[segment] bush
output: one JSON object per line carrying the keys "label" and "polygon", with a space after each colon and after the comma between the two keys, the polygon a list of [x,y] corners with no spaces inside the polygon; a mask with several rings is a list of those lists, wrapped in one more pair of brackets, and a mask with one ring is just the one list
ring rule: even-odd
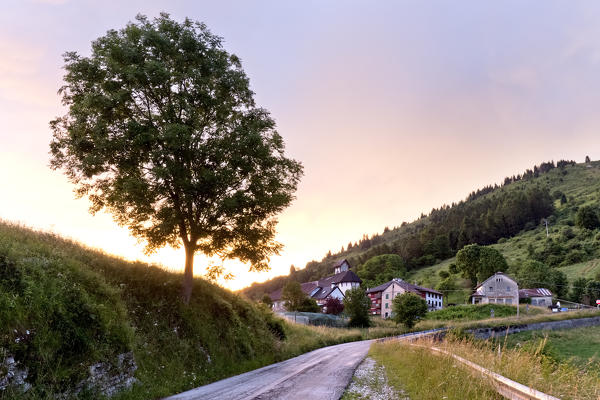
{"label": "bush", "polygon": [[344,305],[345,313],[350,319],[347,326],[354,327],[367,327],[371,325],[369,317],[369,313],[371,305],[371,301],[363,289],[358,287],[348,290],[345,294]]}
{"label": "bush", "polygon": [[310,312],[317,313],[321,311],[320,307],[318,305],[314,299],[307,297],[305,297],[302,301],[298,308],[297,307],[296,311],[305,312]]}
{"label": "bush", "polygon": [[418,319],[426,315],[427,311],[427,304],[424,299],[413,293],[407,292],[397,296],[393,300],[393,312],[392,319],[397,323],[401,323],[409,329],[413,327]]}
{"label": "bush", "polygon": [[592,230],[600,227],[600,220],[597,213],[597,207],[589,206],[583,206],[577,210],[575,218],[575,223],[580,227]]}
{"label": "bush", "polygon": [[344,311],[344,305],[339,299],[331,297],[326,300],[326,301],[324,305],[326,315],[327,314],[337,315]]}
{"label": "bush", "polygon": [[565,258],[562,264],[567,265],[569,265],[581,262],[585,260],[586,256],[582,251],[578,250],[574,250],[570,252],[569,252]]}

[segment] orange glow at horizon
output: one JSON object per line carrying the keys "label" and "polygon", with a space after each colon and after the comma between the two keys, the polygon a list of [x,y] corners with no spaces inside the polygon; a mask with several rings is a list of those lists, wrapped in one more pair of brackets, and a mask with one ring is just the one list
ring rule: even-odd
{"label": "orange glow at horizon", "polygon": [[[548,160],[600,158],[600,117],[596,111],[600,100],[600,25],[600,5],[578,3],[567,6],[545,1],[543,14],[535,4],[492,5],[483,2],[403,4],[395,2],[237,2],[194,3],[153,0],[126,2],[107,0],[100,5],[64,0],[8,2],[0,18],[0,218],[55,233],[127,259],[158,263],[175,272],[183,270],[184,251],[166,248],[149,257],[143,254],[143,246],[106,214],[89,215],[87,199],[76,199],[65,176],[48,168],[48,146],[51,135],[47,122],[64,112],[56,92],[62,81],[62,52],[73,50],[88,55],[91,42],[111,28],[121,28],[139,12],[153,17],[166,10],[179,20],[186,16],[204,21],[213,32],[225,38],[224,47],[241,58],[258,104],[270,111],[286,144],[286,153],[304,164],[306,170],[292,205],[279,216],[276,240],[285,245],[281,255],[272,257],[269,272],[250,273],[247,266],[233,261],[224,264],[237,278],[221,284],[233,290],[288,272],[292,263],[297,269],[361,238],[413,220],[439,206],[464,199],[469,192]],[[195,257],[195,275],[202,275],[209,260],[199,254]]]}

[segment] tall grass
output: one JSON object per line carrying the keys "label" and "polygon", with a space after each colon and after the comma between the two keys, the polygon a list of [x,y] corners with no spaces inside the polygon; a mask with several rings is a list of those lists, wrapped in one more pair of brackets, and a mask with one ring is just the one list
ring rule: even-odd
{"label": "tall grass", "polygon": [[443,356],[435,355],[426,349],[411,346],[406,342],[393,341],[395,342],[377,343],[372,346],[369,355],[380,364],[384,366],[388,382],[397,392],[405,391],[411,400],[458,399],[473,400],[503,399],[500,395],[496,392],[488,379],[476,375],[449,356]]}
{"label": "tall grass", "polygon": [[[238,295],[201,279],[195,279],[192,299],[189,305],[181,304],[180,285],[182,275],[140,262],[130,262],[80,245],[52,234],[38,232],[0,221],[0,362],[10,354],[31,371],[28,380],[34,387],[26,394],[11,392],[10,397],[36,399],[53,398],[67,391],[87,377],[89,366],[101,361],[113,362],[120,353],[133,351],[138,367],[136,374],[139,384],[115,398],[120,399],[143,399],[163,397],[298,355],[322,346],[403,333],[404,329],[388,321],[377,321],[374,327],[367,329],[347,329],[303,326],[285,322],[263,307],[248,301]],[[0,369],[0,378],[6,373]]]}
{"label": "tall grass", "polygon": [[529,346],[510,348],[504,344],[492,341],[476,341],[469,339],[448,337],[444,342],[436,345],[436,346],[458,355],[515,381],[543,392],[566,400],[571,399],[597,399],[600,395],[600,373],[596,370],[583,371],[571,363],[559,362],[547,353],[545,340],[539,342],[534,346]]}

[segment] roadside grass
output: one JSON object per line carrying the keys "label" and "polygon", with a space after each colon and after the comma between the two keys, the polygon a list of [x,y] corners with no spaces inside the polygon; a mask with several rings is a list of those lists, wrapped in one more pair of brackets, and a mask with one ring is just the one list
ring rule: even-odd
{"label": "roadside grass", "polygon": [[600,370],[600,327],[586,327],[584,328],[565,329],[552,331],[532,331],[522,332],[510,335],[505,338],[495,338],[494,342],[510,349],[521,348],[536,349],[544,343],[543,354],[553,359],[558,362],[569,362],[583,370]]}
{"label": "roadside grass", "polygon": [[388,383],[398,392],[404,391],[411,400],[457,399],[474,400],[502,399],[487,379],[476,375],[449,356],[434,355],[426,349],[415,347],[400,341],[384,342],[371,345],[369,355],[384,367]]}
{"label": "roadside grass", "polygon": [[[545,340],[538,342],[536,346],[529,346],[512,348],[491,340],[487,341],[480,341],[469,339],[461,339],[448,336],[442,343],[435,343],[435,346],[458,355],[508,378],[527,386],[565,400],[596,399],[600,396],[600,375],[598,369],[583,371],[573,364],[566,362],[559,362],[547,354]],[[422,344],[432,344],[423,341]]]}

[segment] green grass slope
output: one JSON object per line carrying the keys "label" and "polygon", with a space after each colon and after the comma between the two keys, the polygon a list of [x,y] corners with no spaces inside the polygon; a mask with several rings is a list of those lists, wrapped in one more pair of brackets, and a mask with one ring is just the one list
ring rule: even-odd
{"label": "green grass slope", "polygon": [[[1,368],[4,358],[11,357],[28,368],[28,382],[33,386],[25,395],[9,390],[1,395],[29,398],[55,398],[58,394],[67,392],[87,377],[89,366],[99,362],[115,363],[119,354],[133,352],[138,366],[136,377],[139,382],[134,389],[121,394],[121,398],[155,398],[171,394],[289,357],[300,350],[289,346],[277,336],[281,328],[290,330],[272,317],[271,313],[226,290],[200,279],[195,280],[193,297],[188,307],[179,300],[181,275],[141,263],[128,262],[81,246],[55,236],[0,222],[0,382],[8,370]],[[305,346],[309,348],[322,345],[317,338]]]}

